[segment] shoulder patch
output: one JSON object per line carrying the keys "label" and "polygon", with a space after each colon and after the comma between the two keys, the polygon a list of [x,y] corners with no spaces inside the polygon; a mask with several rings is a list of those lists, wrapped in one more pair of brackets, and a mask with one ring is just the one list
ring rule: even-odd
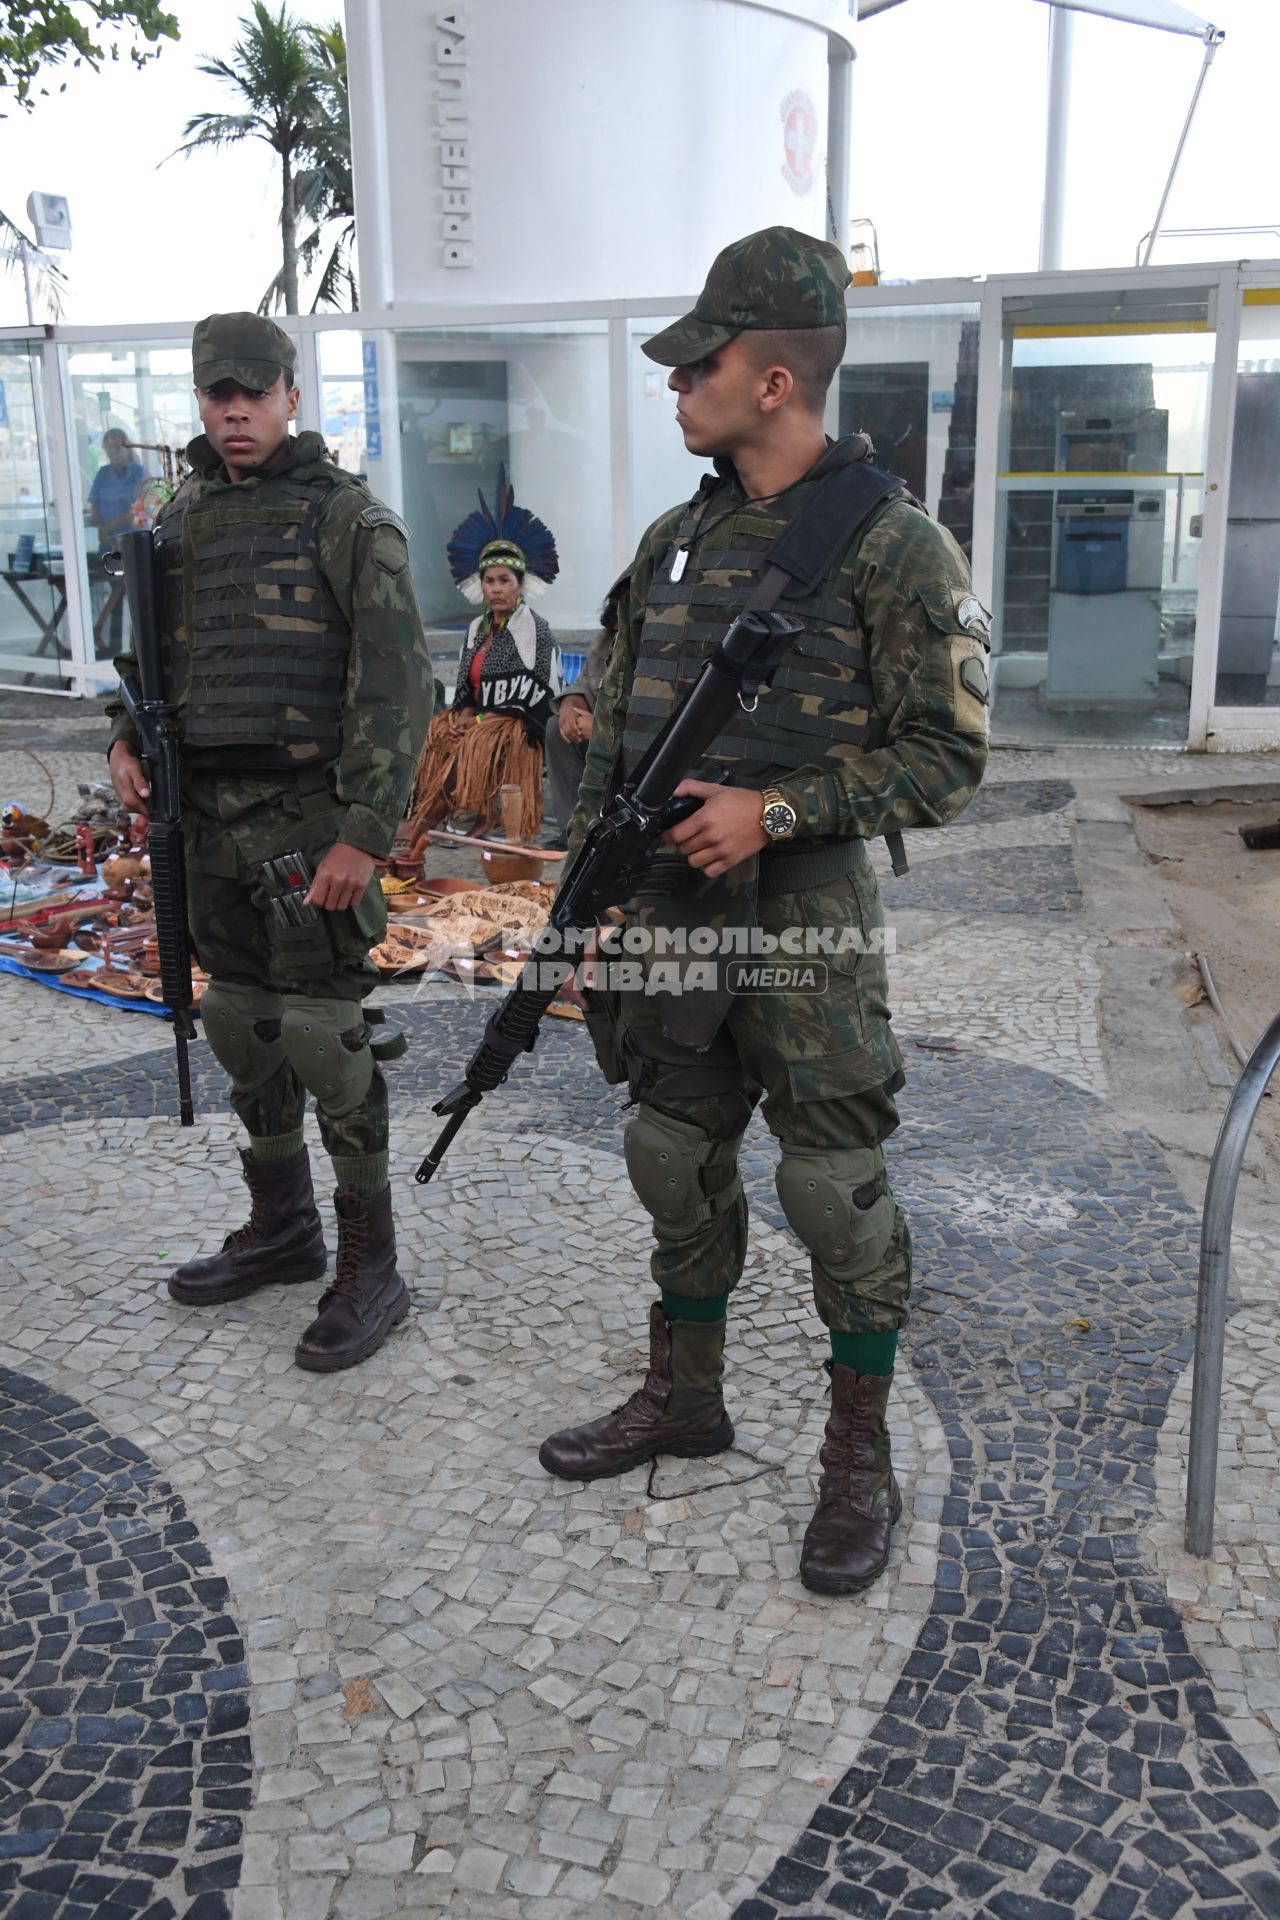
{"label": "shoulder patch", "polygon": [[373,503],[362,511],[359,522],[372,529],[385,525],[392,526],[407,542],[410,537],[410,531],[405,522],[390,508],[380,503]]}

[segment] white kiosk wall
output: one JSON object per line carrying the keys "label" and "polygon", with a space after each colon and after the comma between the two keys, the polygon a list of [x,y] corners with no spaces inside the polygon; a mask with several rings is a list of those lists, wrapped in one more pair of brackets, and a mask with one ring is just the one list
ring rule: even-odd
{"label": "white kiosk wall", "polygon": [[457,0],[450,7],[417,0],[347,0],[357,218],[364,305],[384,309],[422,303],[474,304],[633,298],[700,286],[714,252],[734,237],[776,222],[825,232],[828,29],[849,36],[849,8],[835,0],[558,0]]}

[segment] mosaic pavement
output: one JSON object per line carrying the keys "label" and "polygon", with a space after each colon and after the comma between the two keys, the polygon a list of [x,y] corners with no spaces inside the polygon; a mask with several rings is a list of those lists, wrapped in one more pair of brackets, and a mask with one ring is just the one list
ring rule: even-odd
{"label": "mosaic pavement", "polygon": [[[1179,1515],[1197,1224],[1153,1144],[1110,1119],[1095,1011],[1098,945],[1073,859],[1074,796],[1101,756],[1002,754],[969,824],[912,842],[912,876],[885,889],[898,925],[894,1003],[911,1077],[890,1158],[918,1243],[918,1297],[891,1413],[907,1504],[885,1581],[854,1602],[813,1597],[795,1578],[823,1417],[822,1347],[799,1251],[776,1206],[768,1134],[752,1130],[743,1163],[755,1219],[749,1268],[732,1310],[728,1390],[740,1444],[716,1462],[671,1462],[588,1488],[548,1480],[535,1461],[544,1431],[623,1396],[641,1361],[646,1230],[620,1166],[620,1098],[593,1073],[583,1031],[559,1022],[464,1134],[430,1190],[407,1179],[436,1125],[427,1108],[475,1044],[489,999],[395,994],[412,1049],[393,1075],[403,1267],[417,1279],[417,1312],[372,1363],[327,1381],[292,1368],[291,1343],[311,1304],[284,1290],[199,1317],[169,1301],[161,1276],[239,1215],[220,1073],[196,1047],[197,1127],[178,1130],[162,1024],[0,981],[0,1122],[13,1207],[0,1286],[7,1334],[0,1417],[0,1909],[17,1920],[221,1920],[563,1920],[930,1914],[1018,1919],[1280,1916],[1277,1444],[1280,1378],[1269,1243],[1242,1236],[1219,1548],[1208,1568],[1181,1556]],[[1177,761],[1179,784],[1222,779],[1225,763]],[[1108,755],[1132,782],[1169,757]],[[60,783],[93,763],[51,752]]]}

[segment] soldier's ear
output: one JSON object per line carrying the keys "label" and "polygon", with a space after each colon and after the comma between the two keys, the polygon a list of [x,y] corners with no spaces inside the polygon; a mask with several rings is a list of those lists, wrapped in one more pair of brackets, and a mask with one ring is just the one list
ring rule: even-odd
{"label": "soldier's ear", "polygon": [[759,373],[759,404],[762,412],[773,412],[787,403],[795,390],[796,382],[791,370],[780,364],[764,367]]}
{"label": "soldier's ear", "polygon": [[288,394],[288,413],[287,418],[291,421],[296,419],[300,396],[300,389],[296,387],[291,387]]}

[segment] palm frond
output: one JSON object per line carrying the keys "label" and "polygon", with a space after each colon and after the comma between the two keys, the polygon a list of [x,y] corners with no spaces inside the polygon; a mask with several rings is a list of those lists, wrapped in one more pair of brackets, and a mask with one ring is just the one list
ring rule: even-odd
{"label": "palm frond", "polygon": [[249,114],[236,115],[205,112],[193,116],[183,128],[184,140],[165,160],[187,155],[202,149],[226,147],[254,137],[270,142],[270,132],[256,116]]}
{"label": "palm frond", "polygon": [[27,268],[33,279],[34,305],[44,304],[47,319],[56,322],[64,317],[63,295],[69,291],[70,281],[64,269],[34,244],[21,226],[0,209],[0,263],[3,271],[10,275],[19,275],[22,271],[24,247],[27,255]]}
{"label": "palm frond", "polygon": [[334,243],[321,275],[311,306],[313,315],[325,308],[336,311],[357,311],[359,305],[357,280],[352,261],[355,236],[354,222],[350,222],[342,229]]}

